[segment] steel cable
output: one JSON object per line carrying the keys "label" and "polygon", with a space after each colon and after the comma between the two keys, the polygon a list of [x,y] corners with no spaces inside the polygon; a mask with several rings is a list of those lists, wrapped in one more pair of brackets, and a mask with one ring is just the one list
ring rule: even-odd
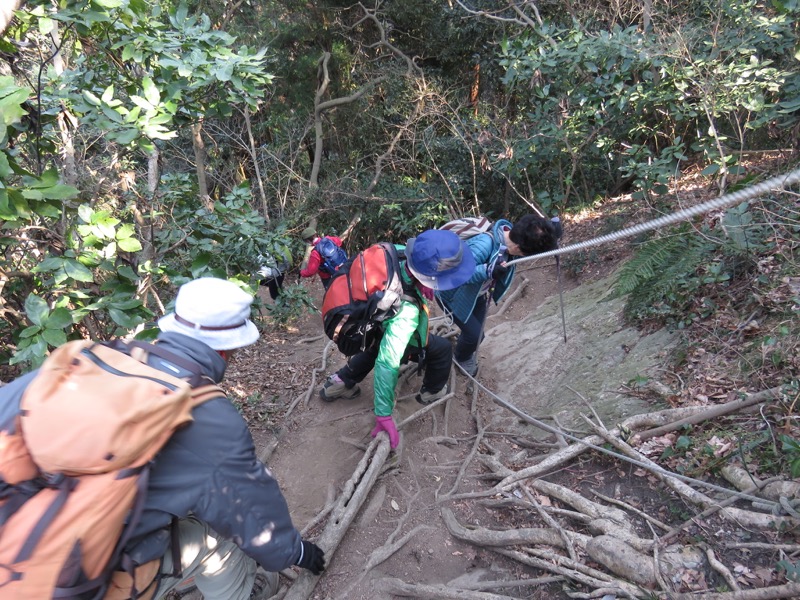
{"label": "steel cable", "polygon": [[707,212],[740,203],[762,195],[772,190],[785,188],[800,181],[800,169],[796,169],[787,174],[774,177],[762,182],[686,209],[649,221],[589,240],[570,245],[554,250],[530,256],[521,257],[507,262],[507,266],[513,265],[527,261],[566,254],[629,237],[648,231],[688,220],[693,217]]}

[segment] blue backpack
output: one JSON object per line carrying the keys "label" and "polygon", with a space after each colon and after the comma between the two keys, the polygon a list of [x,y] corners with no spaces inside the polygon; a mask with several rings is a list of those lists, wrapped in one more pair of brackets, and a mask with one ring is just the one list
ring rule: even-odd
{"label": "blue backpack", "polygon": [[324,237],[316,244],[315,248],[320,255],[323,263],[320,265],[320,269],[330,274],[334,274],[340,266],[349,260],[345,250],[338,246],[328,237]]}

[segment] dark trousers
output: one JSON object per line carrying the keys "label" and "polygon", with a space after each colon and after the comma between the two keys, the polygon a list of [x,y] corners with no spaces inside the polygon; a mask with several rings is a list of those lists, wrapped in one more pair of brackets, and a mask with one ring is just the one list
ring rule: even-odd
{"label": "dark trousers", "polygon": [[[477,349],[483,335],[484,323],[487,315],[488,305],[488,293],[478,297],[474,308],[468,319],[465,322],[453,315],[453,320],[460,329],[460,334],[454,352],[455,359],[460,362],[469,358]],[[449,312],[449,309],[442,307]]]}
{"label": "dark trousers", "polygon": [[331,284],[333,279],[333,277],[324,278],[320,277],[320,279],[325,290],[327,291]]}
{"label": "dark trousers", "polygon": [[282,272],[277,278],[273,278],[266,280],[262,280],[260,283],[267,286],[269,290],[270,296],[272,300],[276,300],[282,290],[283,283],[284,279],[284,275]]}
{"label": "dark trousers", "polygon": [[[429,335],[428,343],[424,355],[424,367],[423,386],[427,391],[436,392],[442,389],[447,382],[450,372],[452,357],[452,345],[447,339],[434,335]],[[375,344],[372,348],[360,353],[356,354],[349,358],[347,364],[338,371],[338,375],[347,386],[351,386],[362,381],[372,370],[378,355],[379,345]],[[420,349],[409,345],[406,349],[406,355],[410,360],[419,361]]]}

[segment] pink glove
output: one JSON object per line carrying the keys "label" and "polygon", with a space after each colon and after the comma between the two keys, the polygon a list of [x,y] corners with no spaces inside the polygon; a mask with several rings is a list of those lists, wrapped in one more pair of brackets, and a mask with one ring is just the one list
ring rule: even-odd
{"label": "pink glove", "polygon": [[399,442],[399,434],[393,419],[391,416],[376,416],[376,425],[370,435],[375,438],[380,431],[385,431],[389,437],[391,449],[395,449]]}

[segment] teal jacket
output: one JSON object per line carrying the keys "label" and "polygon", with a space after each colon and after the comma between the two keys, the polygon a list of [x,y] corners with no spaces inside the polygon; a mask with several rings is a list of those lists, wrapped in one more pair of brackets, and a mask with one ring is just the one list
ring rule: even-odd
{"label": "teal jacket", "polygon": [[[468,320],[475,306],[484,283],[491,278],[490,270],[504,241],[503,228],[512,228],[511,222],[501,219],[494,224],[490,232],[476,235],[466,241],[475,259],[475,272],[469,280],[456,289],[436,292],[437,296],[447,309],[463,322]],[[507,274],[503,279],[496,282],[491,298],[497,303],[504,295],[513,281],[515,267],[511,266]]]}
{"label": "teal jacket", "polygon": [[[381,327],[383,332],[374,369],[374,408],[376,416],[391,416],[395,401],[395,388],[398,380],[400,367],[408,346],[417,347],[427,345],[428,325],[428,307],[427,302],[420,292],[414,289],[415,300],[402,299],[396,314],[382,323]],[[405,268],[405,260],[400,260],[401,276],[406,286],[410,289],[412,281]],[[404,246],[397,246],[402,250]]]}

